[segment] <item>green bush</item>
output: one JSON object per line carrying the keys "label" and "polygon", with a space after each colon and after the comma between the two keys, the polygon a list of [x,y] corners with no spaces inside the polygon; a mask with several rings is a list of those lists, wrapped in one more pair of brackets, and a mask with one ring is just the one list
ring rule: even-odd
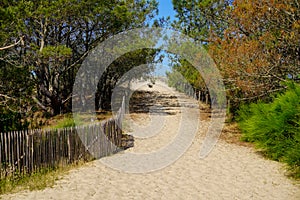
{"label": "green bush", "polygon": [[75,126],[75,122],[74,122],[73,118],[64,118],[64,119],[58,122],[56,126],[53,127],[58,129],[59,128],[61,128],[73,127]]}
{"label": "green bush", "polygon": [[239,116],[238,121],[243,134],[243,140],[255,143],[256,146],[263,151],[265,155],[274,160],[285,162],[289,165],[291,170],[295,173],[296,176],[300,177],[300,103],[300,85],[293,83],[287,83],[288,88],[286,92],[282,94],[279,94],[273,98],[273,102],[269,103],[265,103],[261,102],[255,103],[241,107],[238,113]]}

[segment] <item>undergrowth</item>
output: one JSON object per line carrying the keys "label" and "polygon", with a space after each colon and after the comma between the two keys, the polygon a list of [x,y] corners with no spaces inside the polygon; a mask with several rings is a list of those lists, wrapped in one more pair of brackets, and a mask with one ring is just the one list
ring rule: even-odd
{"label": "undergrowth", "polygon": [[242,138],[244,141],[253,142],[268,158],[287,163],[293,177],[300,178],[300,85],[293,83],[287,83],[288,88],[286,92],[281,94],[276,95],[271,103],[258,102],[247,105],[241,107],[238,113],[239,117],[239,126],[243,133]]}
{"label": "undergrowth", "polygon": [[81,162],[71,164],[67,166],[62,167],[58,167],[54,169],[46,168],[43,169],[39,172],[34,173],[29,175],[25,175],[16,176],[16,175],[2,179],[0,181],[0,195],[19,192],[22,191],[27,190],[31,191],[36,190],[40,190],[44,189],[48,187],[52,187],[54,186],[56,181],[63,177],[66,173],[73,169],[75,169],[83,165],[84,163],[83,161],[79,161]]}

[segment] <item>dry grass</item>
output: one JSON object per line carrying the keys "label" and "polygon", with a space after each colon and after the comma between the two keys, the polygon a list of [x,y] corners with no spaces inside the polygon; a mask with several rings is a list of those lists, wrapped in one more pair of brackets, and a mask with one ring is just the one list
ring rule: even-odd
{"label": "dry grass", "polygon": [[[29,190],[29,191],[34,190],[41,190],[48,187],[53,187],[56,181],[60,179],[67,173],[71,170],[87,164],[82,161],[78,163],[71,164],[63,167],[59,167],[55,169],[45,169],[40,172],[36,173],[26,176],[21,175],[20,177],[14,176],[16,177],[7,178],[0,180],[0,195],[10,193],[16,193],[20,191]],[[66,114],[60,115],[47,119],[41,116],[38,120],[43,121],[43,126],[39,127],[43,129],[56,128],[63,128],[68,126],[72,126],[74,123],[72,113],[68,113]],[[97,112],[96,114],[97,120],[101,121],[107,119],[111,118],[112,114],[111,112]],[[81,124],[86,124],[90,123],[91,115],[89,114],[84,114],[80,116]]]}
{"label": "dry grass", "polygon": [[[42,129],[55,128],[61,128],[68,127],[74,125],[74,123],[72,113],[65,113],[67,114],[58,115],[49,119],[45,122],[45,125],[41,127]],[[112,117],[112,113],[110,112],[97,112],[96,115],[97,120],[101,121],[104,120],[108,119]],[[91,122],[91,114],[84,114],[80,115],[80,123],[79,125],[92,123]]]}
{"label": "dry grass", "polygon": [[40,172],[23,177],[19,178],[15,177],[14,179],[10,178],[0,180],[0,195],[14,193],[27,190],[29,191],[38,190],[42,190],[49,187],[53,187],[58,180],[62,179],[64,175],[68,174],[70,171],[78,168],[84,165],[86,165],[89,163],[80,162],[75,164],[75,163],[62,168],[52,169],[46,169]]}
{"label": "dry grass", "polygon": [[222,131],[220,138],[221,139],[229,143],[247,147],[253,147],[255,146],[251,143],[245,142],[241,140],[242,135],[237,123],[236,122],[232,122],[230,123],[226,123]]}
{"label": "dry grass", "polygon": [[[254,144],[246,142],[245,142],[241,140],[242,134],[238,126],[237,122],[230,122],[232,121],[227,119],[231,116],[227,116],[226,122],[221,133],[220,138],[221,139],[226,142],[231,144],[235,144],[241,146],[250,147],[254,147]],[[201,111],[200,114],[200,119],[203,121],[210,121],[211,119],[211,110],[208,105],[201,103],[199,105]]]}

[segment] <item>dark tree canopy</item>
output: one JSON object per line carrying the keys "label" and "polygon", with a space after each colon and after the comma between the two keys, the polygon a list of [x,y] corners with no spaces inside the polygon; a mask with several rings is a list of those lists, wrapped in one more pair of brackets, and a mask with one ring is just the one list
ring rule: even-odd
{"label": "dark tree canopy", "polygon": [[[111,0],[88,0],[84,1],[72,0],[58,0],[42,1],[28,0],[22,1],[15,0],[11,1],[1,1],[0,6],[0,74],[1,78],[0,87],[0,93],[1,113],[12,112],[24,116],[30,112],[34,112],[41,109],[53,115],[71,111],[72,88],[76,73],[82,62],[89,52],[101,42],[109,37],[126,30],[134,28],[147,26],[149,21],[157,14],[157,2],[154,0],[131,0],[127,1]],[[125,68],[114,75],[118,76],[129,68]]]}

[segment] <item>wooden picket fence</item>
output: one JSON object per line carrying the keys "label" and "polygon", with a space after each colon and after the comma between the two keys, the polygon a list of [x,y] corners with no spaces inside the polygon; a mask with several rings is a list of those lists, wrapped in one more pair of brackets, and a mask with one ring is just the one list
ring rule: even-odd
{"label": "wooden picket fence", "polygon": [[4,133],[0,133],[0,179],[3,179],[14,176],[22,176],[27,175],[47,169],[52,169],[65,166],[82,160],[84,161],[88,161],[110,155],[117,152],[122,149],[122,128],[121,126],[125,111],[125,106],[123,102],[122,105],[115,118],[111,118],[107,120],[93,124],[79,127],[75,127],[53,130],[35,130],[17,131]]}

